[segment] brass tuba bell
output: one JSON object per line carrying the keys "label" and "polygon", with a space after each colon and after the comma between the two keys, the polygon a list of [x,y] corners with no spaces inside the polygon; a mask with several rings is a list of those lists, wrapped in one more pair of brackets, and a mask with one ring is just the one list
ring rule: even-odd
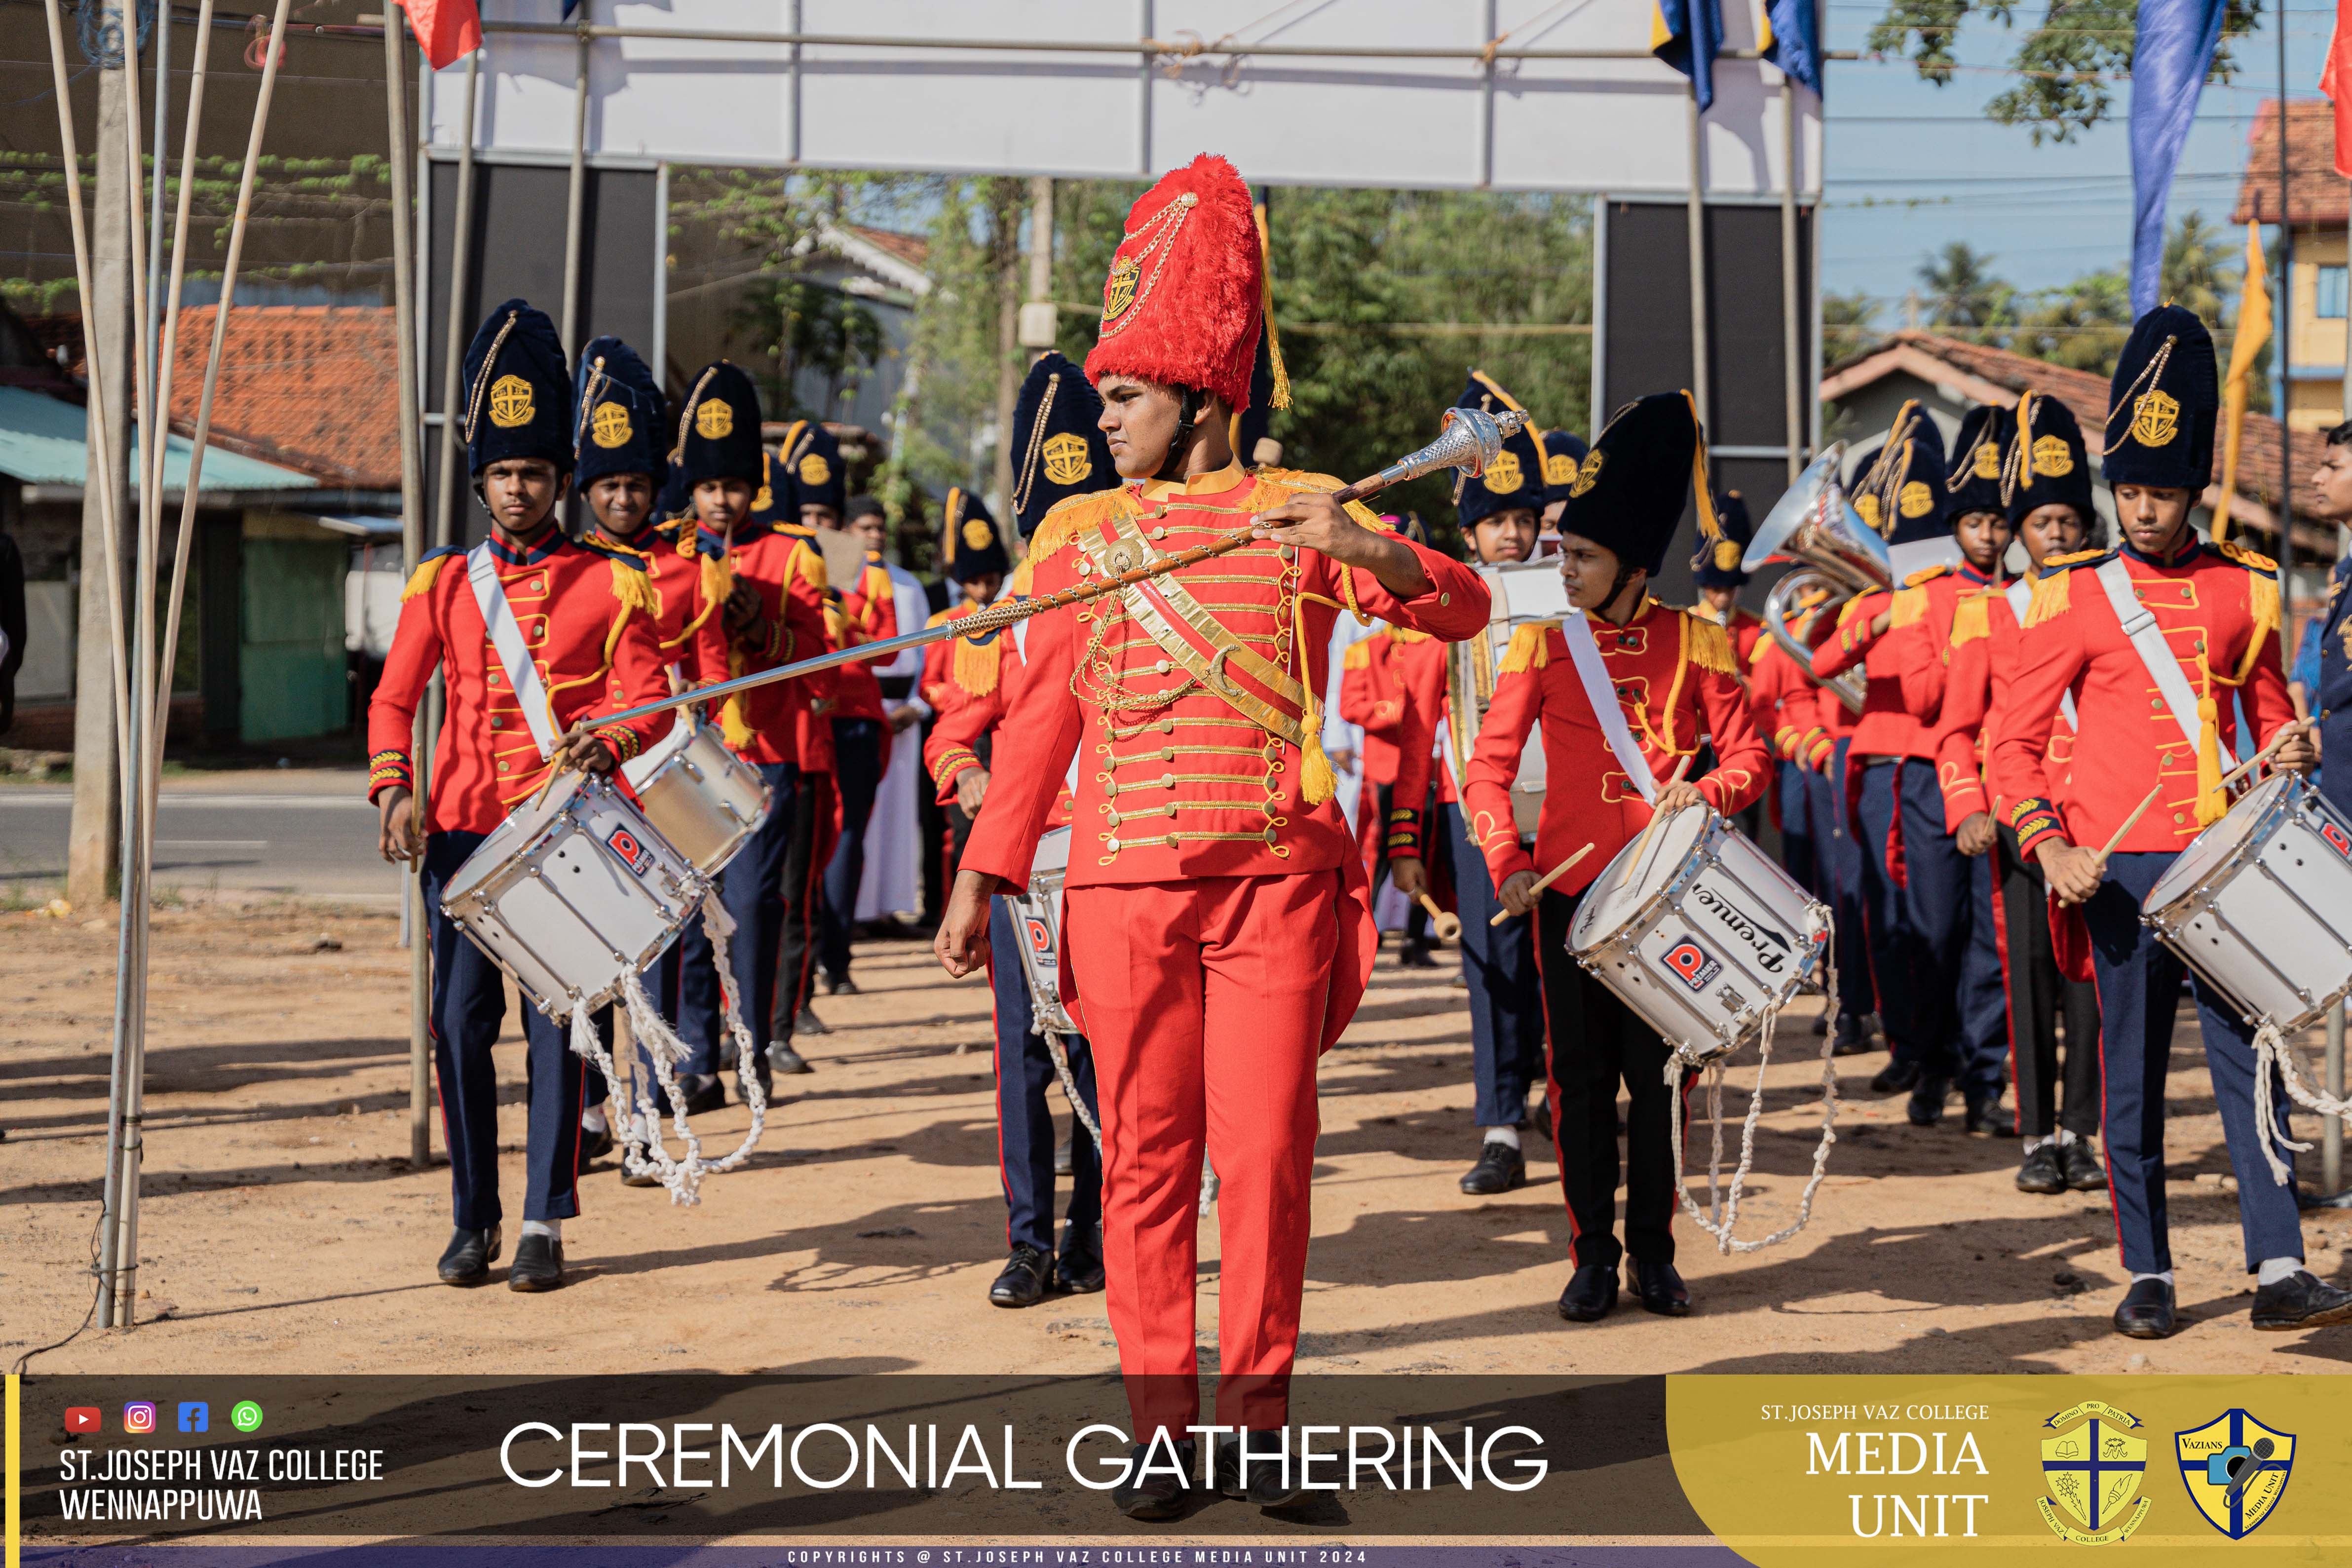
{"label": "brass tuba bell", "polygon": [[[1864,521],[1847,500],[1838,475],[1846,447],[1838,441],[1822,452],[1774,506],[1746,551],[1741,569],[1751,574],[1767,564],[1789,562],[1798,565],[1771,586],[1762,613],[1767,631],[1804,670],[1811,671],[1812,650],[1788,629],[1790,605],[1805,592],[1821,587],[1827,595],[1814,608],[1823,614],[1863,593],[1893,588],[1893,573],[1887,546]],[[1832,689],[1850,711],[1861,712],[1867,683],[1858,668],[1820,683]]]}

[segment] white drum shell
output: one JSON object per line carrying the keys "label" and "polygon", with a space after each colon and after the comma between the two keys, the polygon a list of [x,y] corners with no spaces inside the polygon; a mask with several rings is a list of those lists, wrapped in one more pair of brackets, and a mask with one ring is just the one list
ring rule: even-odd
{"label": "white drum shell", "polygon": [[[1818,989],[1827,971],[1831,915],[1731,824],[1701,807],[1690,807],[1660,824],[1656,841],[1628,843],[1584,894],[1567,942],[1578,960],[1688,1059],[1699,1062],[1733,1052],[1759,1032],[1764,1016],[1808,988]],[[1694,835],[1687,818],[1705,818]]]}
{"label": "white drum shell", "polygon": [[1007,898],[1024,975],[1032,998],[1034,1028],[1041,1033],[1076,1034],[1077,1030],[1061,999],[1059,961],[1063,924],[1063,893],[1072,830],[1063,826],[1042,835],[1033,859],[1028,893]]}
{"label": "white drum shell", "polygon": [[2315,1025],[2352,990],[2352,821],[2299,778],[2283,773],[2263,782],[2194,839],[2144,900],[2142,921],[2196,973],[2235,1001],[2249,1022],[2271,1021],[2285,1036]]}
{"label": "white drum shell", "polygon": [[650,750],[623,765],[622,773],[637,796],[644,814],[665,838],[707,876],[716,876],[757,827],[768,807],[771,793],[753,766],[731,752],[716,725],[681,722]]}
{"label": "white drum shell", "polygon": [[617,994],[626,974],[641,971],[671,942],[703,897],[706,880],[609,782],[566,773],[542,802],[519,806],[467,858],[443,889],[442,908],[550,1018],[567,1020],[575,1005],[599,1006]]}

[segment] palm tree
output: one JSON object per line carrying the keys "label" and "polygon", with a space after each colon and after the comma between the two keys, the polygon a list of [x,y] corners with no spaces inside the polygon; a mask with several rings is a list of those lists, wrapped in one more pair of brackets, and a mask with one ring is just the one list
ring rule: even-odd
{"label": "palm tree", "polygon": [[2013,289],[1990,271],[1994,258],[1976,252],[1963,240],[1947,243],[1939,256],[1929,256],[1917,267],[1916,277],[1927,291],[1930,322],[1937,327],[1984,341],[1990,341],[1994,329],[2003,321]]}
{"label": "palm tree", "polygon": [[1859,289],[1849,293],[1823,293],[1822,308],[1824,362],[1835,364],[1864,349],[1877,337],[1878,303]]}
{"label": "palm tree", "polygon": [[2164,300],[2191,311],[2211,326],[2221,324],[2238,283],[2241,262],[2221,231],[2193,210],[2180,218],[2167,237],[2161,268],[2160,292]]}

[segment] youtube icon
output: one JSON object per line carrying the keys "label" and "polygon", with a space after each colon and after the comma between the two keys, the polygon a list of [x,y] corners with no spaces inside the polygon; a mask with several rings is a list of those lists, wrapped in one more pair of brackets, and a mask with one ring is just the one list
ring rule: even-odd
{"label": "youtube icon", "polygon": [[69,1435],[96,1434],[101,1430],[101,1413],[99,1407],[78,1406],[67,1408],[64,1414],[64,1428]]}

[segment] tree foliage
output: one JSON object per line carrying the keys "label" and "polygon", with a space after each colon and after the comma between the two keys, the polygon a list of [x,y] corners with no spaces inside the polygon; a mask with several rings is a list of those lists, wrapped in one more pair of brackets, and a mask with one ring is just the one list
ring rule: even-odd
{"label": "tree foliage", "polygon": [[[2029,126],[2033,142],[2068,142],[2108,115],[2116,105],[2115,83],[2128,79],[2136,43],[2137,0],[2048,0],[2040,22],[2027,28],[2009,63],[2018,80],[1987,103],[1987,115],[1997,122]],[[2022,6],[2018,0],[1888,0],[1885,13],[1867,36],[1865,47],[1874,55],[1908,57],[1920,78],[1939,87],[1950,84],[1958,67],[1956,47],[1962,26],[1975,16],[2014,32]],[[2221,38],[2208,80],[2230,82],[2236,73],[2229,42],[2251,33],[2262,12],[2262,0],[2226,0]]]}

